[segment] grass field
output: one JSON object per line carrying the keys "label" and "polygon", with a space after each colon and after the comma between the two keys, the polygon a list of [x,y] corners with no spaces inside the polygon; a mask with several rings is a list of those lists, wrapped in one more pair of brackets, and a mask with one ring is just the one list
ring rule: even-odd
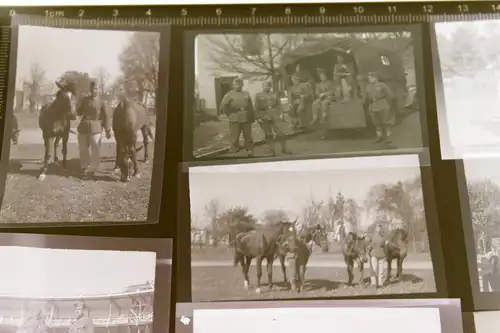
{"label": "grass field", "polygon": [[[67,169],[63,170],[59,165],[51,165],[46,179],[42,182],[37,179],[42,165],[43,145],[34,145],[28,144],[11,147],[10,160],[4,195],[0,212],[0,221],[4,223],[16,223],[57,222],[69,221],[78,222],[147,220],[151,176],[151,164],[142,164],[143,152],[139,153],[140,166],[142,179],[133,179],[127,183],[118,182],[119,175],[113,173],[115,150],[115,143],[107,143],[102,146],[101,164],[94,180],[82,180],[80,170],[77,144],[68,144],[68,162]],[[153,145],[150,145],[150,158],[153,159]]]}
{"label": "grass field", "polygon": [[[319,297],[338,297],[383,294],[405,294],[435,292],[436,288],[432,270],[425,270],[415,271],[405,270],[400,281],[392,281],[389,285],[379,289],[369,286],[362,287],[358,285],[352,286],[346,285],[347,279],[347,272],[345,268],[326,268],[308,267],[306,274],[306,281],[303,291],[299,293],[292,292],[287,284],[283,283],[283,275],[278,267],[274,267],[273,272],[274,290],[267,289],[267,275],[265,267],[263,268],[262,291],[259,295],[255,290],[255,284],[256,278],[255,267],[250,267],[250,287],[247,291],[243,287],[243,276],[239,267],[192,267],[192,302],[209,301],[261,299],[281,299],[302,297],[306,298]],[[365,269],[365,283],[368,284],[369,271]]]}

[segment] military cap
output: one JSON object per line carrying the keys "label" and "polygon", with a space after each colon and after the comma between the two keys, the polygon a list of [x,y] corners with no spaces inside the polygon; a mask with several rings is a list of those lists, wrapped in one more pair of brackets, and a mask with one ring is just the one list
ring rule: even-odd
{"label": "military cap", "polygon": [[85,305],[86,304],[80,301],[77,302],[75,302],[74,305],[75,308],[80,308],[85,309],[88,307]]}
{"label": "military cap", "polygon": [[377,72],[369,72],[368,75],[368,77],[372,77],[378,79],[378,75]]}
{"label": "military cap", "polygon": [[240,77],[238,77],[233,80],[233,84],[243,84],[243,79]]}
{"label": "military cap", "polygon": [[326,70],[323,68],[318,68],[316,69],[317,73],[321,74],[322,73],[326,73]]}

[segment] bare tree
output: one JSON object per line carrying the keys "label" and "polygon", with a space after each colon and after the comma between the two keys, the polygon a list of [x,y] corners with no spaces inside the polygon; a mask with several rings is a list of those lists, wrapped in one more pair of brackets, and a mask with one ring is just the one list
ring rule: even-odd
{"label": "bare tree", "polygon": [[219,227],[219,217],[221,213],[221,207],[220,203],[217,199],[213,199],[209,201],[209,202],[205,207],[205,212],[207,216],[210,221],[211,228],[211,233],[213,237],[213,243],[215,247],[216,247],[218,243]]}
{"label": "bare tree", "polygon": [[110,75],[106,68],[104,67],[98,67],[95,72],[95,76],[97,80],[98,87],[100,95],[104,96],[107,90],[109,83]]}
{"label": "bare tree", "polygon": [[156,92],[158,80],[160,43],[159,36],[157,33],[147,32],[135,32],[132,35],[127,46],[121,54],[119,59],[124,81],[130,83],[129,87],[134,87],[128,93],[135,96],[138,99],[144,102],[149,98],[154,99],[156,96]]}
{"label": "bare tree", "polygon": [[45,72],[41,66],[37,63],[32,63],[30,69],[30,74],[29,85],[30,91],[28,96],[29,100],[29,108],[31,113],[33,113],[39,108],[41,101],[41,87],[45,80]]}
{"label": "bare tree", "polygon": [[250,79],[266,80],[271,78],[276,88],[277,73],[280,58],[287,52],[300,45],[301,37],[296,34],[259,34],[257,39],[261,44],[262,52],[248,52],[247,47],[244,42],[245,38],[240,35],[228,35],[204,36],[199,38],[200,46],[199,50],[202,49],[209,62],[207,69],[217,74],[221,72],[238,74]]}

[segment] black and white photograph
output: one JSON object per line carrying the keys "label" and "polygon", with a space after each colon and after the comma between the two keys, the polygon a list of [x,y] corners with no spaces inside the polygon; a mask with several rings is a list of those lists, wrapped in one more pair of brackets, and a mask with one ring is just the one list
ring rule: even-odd
{"label": "black and white photograph", "polygon": [[434,25],[436,42],[435,48],[436,56],[436,95],[438,99],[438,117],[442,159],[459,159],[471,157],[484,157],[490,154],[498,156],[500,144],[500,85],[500,47],[497,41],[500,36],[500,20],[470,20],[472,21],[441,22]]}
{"label": "black and white photograph", "polygon": [[345,158],[189,167],[189,180],[191,227],[192,302],[257,299],[275,299],[305,297],[338,297],[389,294],[436,293],[436,284],[428,234],[420,167],[418,155],[386,156]]}
{"label": "black and white photograph", "polygon": [[467,184],[467,190],[474,243],[475,256],[477,260],[478,276],[479,280],[473,283],[479,283],[479,288],[480,292],[500,292],[500,177],[500,160],[496,159],[471,159],[464,160],[464,165]]}
{"label": "black and white photograph", "polygon": [[161,184],[165,142],[155,142],[156,134],[166,132],[165,114],[157,117],[156,112],[166,112],[166,106],[156,105],[160,62],[160,31],[99,30],[20,25],[13,36],[12,53],[15,65],[11,70],[15,78],[15,89],[10,89],[10,103],[7,110],[2,161],[7,172],[0,216],[1,223],[126,222],[157,222],[159,205],[151,204],[150,200],[161,200],[161,189],[152,184],[152,179]]}
{"label": "black and white photograph", "polygon": [[416,91],[424,89],[420,71],[421,49],[419,32],[411,26],[387,29],[364,27],[354,31],[336,30],[298,30],[236,31],[229,33],[192,33],[188,40],[194,43],[194,87],[187,88],[187,118],[192,120],[186,127],[185,141],[192,143],[192,147],[185,147],[186,153],[192,157],[209,159],[332,154],[365,154],[387,150],[421,148],[423,144],[421,125],[421,104]]}
{"label": "black and white photograph", "polygon": [[[224,332],[246,330],[243,326],[237,328],[236,325],[247,322],[255,323],[252,328],[265,332],[302,332],[307,324],[308,329],[319,327],[334,327],[342,331],[356,332],[373,331],[379,332],[379,326],[390,332],[395,330],[417,325],[423,331],[449,333],[464,332],[461,318],[462,314],[459,299],[424,299],[412,298],[410,299],[394,299],[372,300],[363,299],[333,300],[270,301],[248,302],[218,302],[176,303],[176,333]],[[414,322],[419,317],[424,326]],[[361,326],[365,323],[372,323],[372,325]],[[368,315],[370,309],[375,310]],[[414,333],[414,328],[409,330]]]}
{"label": "black and white photograph", "polygon": [[[169,303],[155,307],[155,276],[170,282],[170,276],[166,276],[159,266],[166,263],[157,253],[150,251],[131,251],[48,248],[17,246],[0,246],[1,270],[6,273],[0,279],[0,332],[15,333],[84,332],[88,333],[111,332],[144,333],[165,332],[165,327],[153,328],[154,311],[169,313]],[[163,244],[166,248],[158,252],[171,252],[171,243],[164,239]]]}
{"label": "black and white photograph", "polygon": [[[237,330],[243,333],[248,333],[257,331],[262,333],[285,332],[295,333],[311,330],[311,326],[316,327],[336,327],[339,331],[362,332],[368,331],[376,333],[386,332],[391,333],[400,332],[403,326],[408,333],[419,333],[423,331],[431,333],[442,333],[439,308],[400,308],[354,307],[322,308],[292,307],[290,308],[244,309],[206,309],[195,311],[193,323],[193,333],[205,333],[214,332],[229,333]],[[246,322],[253,325],[240,325]]]}

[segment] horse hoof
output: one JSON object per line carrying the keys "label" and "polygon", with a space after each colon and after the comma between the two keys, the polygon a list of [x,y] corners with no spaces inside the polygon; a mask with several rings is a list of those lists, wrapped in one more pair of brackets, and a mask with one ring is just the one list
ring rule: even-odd
{"label": "horse hoof", "polygon": [[46,177],[46,175],[42,173],[42,174],[39,175],[38,179],[39,181],[43,181]]}
{"label": "horse hoof", "polygon": [[257,288],[256,291],[256,293],[260,294],[261,292],[261,288]]}
{"label": "horse hoof", "polygon": [[141,179],[141,174],[137,173],[135,176],[135,178],[140,179]]}
{"label": "horse hoof", "polygon": [[115,173],[119,173],[120,171],[120,169],[118,168],[116,168],[112,171]]}

